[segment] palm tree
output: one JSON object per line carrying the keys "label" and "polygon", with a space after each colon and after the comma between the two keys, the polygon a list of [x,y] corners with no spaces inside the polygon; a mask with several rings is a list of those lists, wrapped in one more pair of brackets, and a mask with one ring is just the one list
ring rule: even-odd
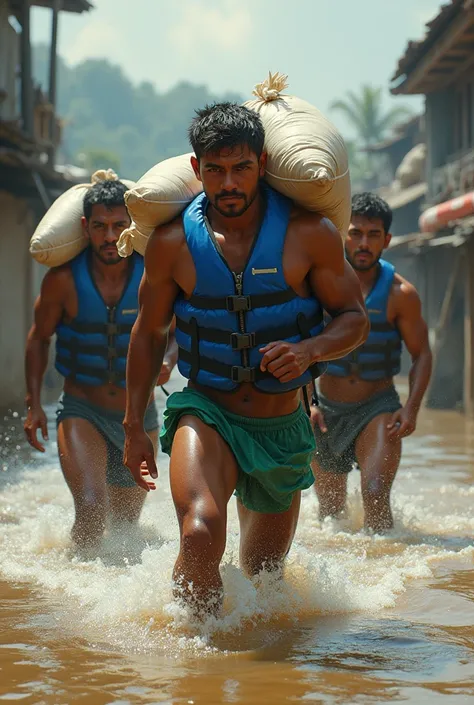
{"label": "palm tree", "polygon": [[343,114],[356,130],[358,137],[366,147],[381,141],[389,130],[402,120],[411,117],[412,113],[406,106],[397,106],[385,113],[382,103],[382,88],[363,84],[359,94],[349,91],[345,100],[337,100],[331,104],[330,109]]}

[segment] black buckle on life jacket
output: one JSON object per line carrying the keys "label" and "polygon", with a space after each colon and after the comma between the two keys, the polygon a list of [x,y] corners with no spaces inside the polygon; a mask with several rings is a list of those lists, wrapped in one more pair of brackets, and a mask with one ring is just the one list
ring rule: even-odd
{"label": "black buckle on life jacket", "polygon": [[226,297],[226,305],[227,311],[232,312],[245,312],[251,310],[251,301],[250,296],[238,295],[231,295]]}
{"label": "black buckle on life jacket", "polygon": [[107,382],[110,384],[117,385],[117,384],[119,380],[119,375],[117,371],[115,370],[108,370],[106,374],[107,374]]}
{"label": "black buckle on life jacket", "polygon": [[119,331],[119,327],[117,324],[113,323],[108,323],[106,326],[106,332],[107,336],[113,336],[118,335]]}
{"label": "black buckle on life jacket", "polygon": [[239,366],[232,366],[231,371],[231,380],[236,383],[255,383],[255,368]]}
{"label": "black buckle on life jacket", "polygon": [[255,333],[232,333],[230,337],[231,341],[231,346],[233,350],[238,351],[255,347]]}
{"label": "black buckle on life jacket", "polygon": [[356,362],[350,362],[349,365],[349,375],[352,376],[358,376],[360,369],[359,364]]}

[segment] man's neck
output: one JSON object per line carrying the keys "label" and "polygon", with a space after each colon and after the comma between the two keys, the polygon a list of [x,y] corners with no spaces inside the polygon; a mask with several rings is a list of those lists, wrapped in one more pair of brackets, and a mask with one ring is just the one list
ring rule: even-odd
{"label": "man's neck", "polygon": [[358,277],[362,287],[366,291],[372,288],[379,275],[380,264],[378,261],[375,265],[368,270],[355,270]]}
{"label": "man's neck", "polygon": [[99,259],[94,253],[92,256],[92,272],[95,280],[101,282],[105,281],[111,284],[117,284],[125,279],[128,273],[130,263],[129,258],[125,258],[114,264],[106,264]]}
{"label": "man's neck", "polygon": [[265,209],[265,204],[261,192],[259,192],[249,207],[242,215],[235,217],[229,217],[225,216],[218,211],[210,204],[208,210],[208,218],[213,230],[222,234],[226,234],[237,239],[241,238],[244,239],[249,236],[253,237],[260,227],[263,217]]}

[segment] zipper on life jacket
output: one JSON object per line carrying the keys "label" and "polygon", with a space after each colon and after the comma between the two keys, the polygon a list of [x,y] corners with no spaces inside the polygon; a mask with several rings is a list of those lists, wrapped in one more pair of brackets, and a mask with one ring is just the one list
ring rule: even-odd
{"label": "zipper on life jacket", "polygon": [[[243,296],[243,273],[236,274],[235,272],[232,272],[234,279],[236,292],[238,296]],[[239,332],[244,335],[246,331],[245,322],[245,314],[243,311],[239,311],[238,314],[239,328]],[[246,349],[242,349],[242,363],[244,367],[249,367],[249,351]]]}
{"label": "zipper on life jacket", "polygon": [[[109,379],[108,380],[108,384],[114,384],[113,380],[114,376],[114,358],[110,354],[110,349],[115,347],[115,334],[109,334],[107,341],[108,364],[107,366]],[[116,305],[111,307],[107,306],[107,314],[108,324],[115,324],[116,309]]]}

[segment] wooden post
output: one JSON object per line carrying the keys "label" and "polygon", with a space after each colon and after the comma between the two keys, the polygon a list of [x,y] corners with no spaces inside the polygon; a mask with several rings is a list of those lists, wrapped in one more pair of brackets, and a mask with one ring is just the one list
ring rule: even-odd
{"label": "wooden post", "polygon": [[51,145],[48,150],[48,163],[53,167],[55,160],[55,152],[56,128],[55,124],[56,112],[57,80],[57,48],[58,26],[58,21],[61,4],[61,0],[54,0],[52,8],[51,42],[50,51],[49,74],[49,102],[52,107],[52,113],[50,119],[50,125],[49,134]]}
{"label": "wooden post", "polygon": [[21,100],[23,127],[24,130],[29,136],[34,137],[33,100],[33,92],[32,69],[30,32],[30,0],[21,0],[21,24],[22,28],[21,37]]}
{"label": "wooden post", "polygon": [[462,264],[462,251],[460,250],[455,258],[448,282],[437,323],[435,329],[434,343],[432,347],[432,356],[433,358],[431,379],[426,394],[426,402],[429,407],[432,400],[432,391],[436,382],[437,366],[445,332],[452,309],[456,287],[460,270],[462,271],[461,262]]}
{"label": "wooden post", "polygon": [[465,275],[465,302],[464,325],[464,380],[463,397],[465,414],[473,418],[474,414],[474,270],[474,244],[470,239],[464,248],[466,256],[464,269]]}

